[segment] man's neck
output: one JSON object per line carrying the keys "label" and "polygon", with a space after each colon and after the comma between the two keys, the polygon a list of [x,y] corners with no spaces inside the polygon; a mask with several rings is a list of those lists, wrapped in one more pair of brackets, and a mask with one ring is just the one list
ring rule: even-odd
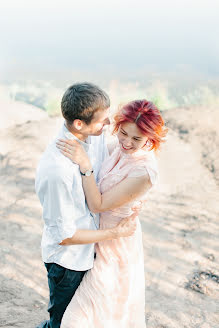
{"label": "man's neck", "polygon": [[79,131],[75,131],[75,129],[71,127],[65,122],[65,125],[66,127],[69,131],[70,132],[77,138],[82,141],[84,142],[88,137],[88,135],[84,135],[80,133],[77,132]]}

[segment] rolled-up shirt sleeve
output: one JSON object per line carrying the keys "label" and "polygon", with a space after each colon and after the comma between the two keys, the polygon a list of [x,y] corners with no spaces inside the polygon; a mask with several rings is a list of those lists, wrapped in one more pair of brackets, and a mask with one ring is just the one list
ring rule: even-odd
{"label": "rolled-up shirt sleeve", "polygon": [[41,202],[43,209],[43,217],[45,224],[49,227],[56,227],[57,234],[56,238],[58,243],[65,239],[73,236],[76,231],[75,218],[76,220],[77,211],[75,208],[72,192],[72,179],[65,175],[63,171],[56,168],[49,171],[36,185],[36,190]]}

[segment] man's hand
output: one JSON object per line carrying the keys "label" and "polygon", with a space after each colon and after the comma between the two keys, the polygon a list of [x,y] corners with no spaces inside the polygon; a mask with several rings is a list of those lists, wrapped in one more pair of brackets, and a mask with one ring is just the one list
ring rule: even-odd
{"label": "man's hand", "polygon": [[120,221],[116,228],[115,228],[118,239],[120,237],[128,237],[134,234],[134,233],[136,229],[136,220],[135,220],[138,214],[138,211],[135,211],[131,216],[127,217]]}
{"label": "man's hand", "polygon": [[61,243],[58,244],[64,246],[72,245],[73,243],[72,242],[72,238],[68,238],[64,239]]}
{"label": "man's hand", "polygon": [[140,201],[136,202],[136,205],[132,207],[132,211],[134,212],[138,212],[139,215],[139,211],[142,209],[143,203],[144,202],[146,202],[146,200],[142,201],[141,199]]}

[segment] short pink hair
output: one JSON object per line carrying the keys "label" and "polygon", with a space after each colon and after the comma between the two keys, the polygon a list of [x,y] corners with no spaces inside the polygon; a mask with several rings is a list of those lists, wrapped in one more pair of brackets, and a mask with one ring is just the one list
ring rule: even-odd
{"label": "short pink hair", "polygon": [[135,100],[121,107],[116,114],[114,118],[114,126],[113,133],[117,132],[121,124],[126,122],[135,123],[142,133],[147,136],[152,144],[151,149],[158,150],[160,146],[161,142],[163,142],[167,132],[167,128],[164,127],[164,121],[159,110],[152,102],[145,100]]}

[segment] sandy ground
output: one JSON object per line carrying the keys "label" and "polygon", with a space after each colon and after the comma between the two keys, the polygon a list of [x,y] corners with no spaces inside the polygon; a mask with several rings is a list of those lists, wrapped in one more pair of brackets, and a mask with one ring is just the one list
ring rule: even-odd
{"label": "sandy ground", "polygon": [[[163,113],[170,129],[168,139],[159,156],[160,180],[158,185],[150,194],[140,216],[142,224],[145,255],[146,303],[147,328],[219,328],[219,261],[218,216],[219,212],[218,173],[218,151],[219,134],[216,122],[219,122],[217,110],[197,109],[193,108],[173,110]],[[36,166],[41,154],[52,135],[56,134],[60,124],[60,119],[39,118],[40,120],[26,122],[19,125],[11,125],[4,129],[0,129],[0,189],[1,213],[0,228],[1,233],[0,244],[0,259],[1,263],[0,280],[0,327],[12,328],[16,327],[29,328],[34,327],[41,321],[47,318],[48,293],[46,272],[41,260],[40,247],[42,225],[40,204],[34,192],[34,178]]]}

